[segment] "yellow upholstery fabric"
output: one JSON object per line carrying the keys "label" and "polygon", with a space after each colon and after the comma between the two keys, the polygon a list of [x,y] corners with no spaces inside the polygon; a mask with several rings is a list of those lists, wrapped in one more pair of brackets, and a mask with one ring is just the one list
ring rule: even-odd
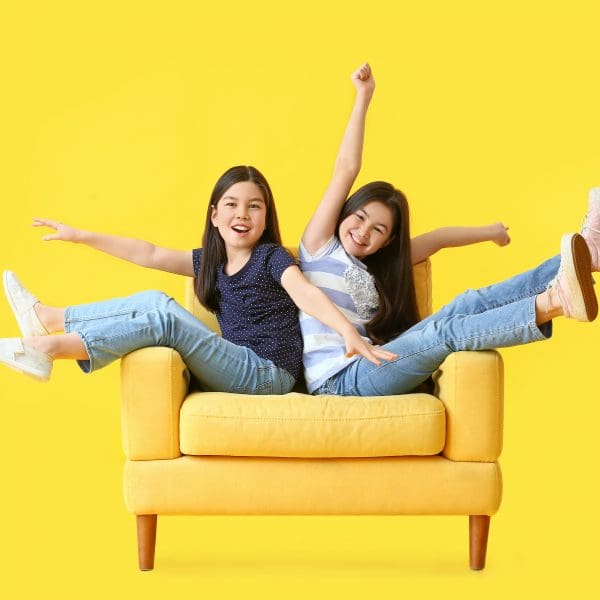
{"label": "yellow upholstery fabric", "polygon": [[476,461],[493,462],[497,460],[502,450],[503,432],[503,361],[498,351],[454,352],[443,363],[434,378],[437,385],[436,394],[446,407],[447,430],[446,443],[443,453],[445,457],[458,461]]}
{"label": "yellow upholstery fabric", "polygon": [[268,456],[281,457],[358,457],[420,455],[438,454],[444,448],[445,434],[445,410],[443,404],[435,397],[425,394],[368,398],[356,397],[314,396],[296,393],[266,396],[214,393],[194,393],[185,400],[180,413],[180,441],[182,454],[193,455]]}
{"label": "yellow upholstery fabric", "polygon": [[495,463],[454,462],[440,456],[423,457],[319,459],[212,457],[183,457],[167,461],[127,461],[125,469],[125,498],[128,509],[137,514],[434,514],[495,514],[500,504],[502,485],[500,467]]}
{"label": "yellow upholstery fabric", "polygon": [[188,379],[186,367],[179,354],[170,348],[162,347],[143,348],[126,356],[121,361],[122,430],[124,451],[127,458],[134,460],[168,459],[180,456],[179,431],[179,410],[187,393]]}

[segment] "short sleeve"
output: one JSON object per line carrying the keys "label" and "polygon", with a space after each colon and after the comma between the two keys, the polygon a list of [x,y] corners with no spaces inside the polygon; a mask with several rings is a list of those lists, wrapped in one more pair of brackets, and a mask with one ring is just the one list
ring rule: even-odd
{"label": "short sleeve", "polygon": [[305,246],[300,241],[299,250],[299,255],[301,262],[310,262],[322,258],[338,249],[341,245],[338,238],[334,235],[317,250],[313,254],[309,253]]}
{"label": "short sleeve", "polygon": [[274,280],[280,283],[283,273],[288,267],[296,265],[296,260],[285,249],[280,246],[276,246],[268,258],[267,268]]}
{"label": "short sleeve", "polygon": [[202,250],[201,248],[197,248],[192,250],[192,258],[194,275],[197,277],[199,273],[200,269],[201,262]]}

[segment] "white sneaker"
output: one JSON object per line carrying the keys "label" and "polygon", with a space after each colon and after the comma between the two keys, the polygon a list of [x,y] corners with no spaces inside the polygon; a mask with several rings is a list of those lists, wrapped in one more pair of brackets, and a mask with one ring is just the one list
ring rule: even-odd
{"label": "white sneaker", "polygon": [[50,379],[53,363],[53,359],[48,355],[37,350],[24,346],[21,338],[0,338],[0,362],[13,369],[41,381],[46,382]]}
{"label": "white sneaker", "polygon": [[4,270],[3,279],[5,294],[19,326],[23,337],[47,335],[49,333],[40,320],[35,311],[34,305],[40,301],[24,287],[13,272]]}
{"label": "white sneaker", "polygon": [[591,274],[591,261],[589,248],[584,238],[577,233],[563,235],[561,242],[561,258],[560,267],[557,275],[548,285],[548,290],[556,292],[563,309],[563,316],[585,322],[593,321],[596,317],[598,312],[598,304],[594,289],[594,284]]}

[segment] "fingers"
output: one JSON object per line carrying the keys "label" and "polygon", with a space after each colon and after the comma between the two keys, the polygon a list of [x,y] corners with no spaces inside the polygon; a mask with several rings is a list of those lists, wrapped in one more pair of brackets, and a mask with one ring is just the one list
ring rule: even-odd
{"label": "fingers", "polygon": [[365,343],[364,347],[355,349],[351,349],[346,353],[346,357],[350,357],[359,354],[379,367],[381,364],[381,360],[389,361],[396,359],[398,355],[378,347],[369,345]]}
{"label": "fingers", "polygon": [[349,358],[358,354],[359,354],[364,358],[375,364],[380,367],[381,363],[373,353],[367,350],[357,351],[359,350],[348,351],[345,355],[345,357]]}
{"label": "fingers", "polygon": [[373,348],[373,353],[380,358],[388,361],[396,359],[399,356],[396,354],[380,348],[375,348],[374,350]]}
{"label": "fingers", "polygon": [[60,223],[51,220],[38,218],[34,218],[32,222],[32,226],[37,227],[45,226],[57,229],[60,224]]}
{"label": "fingers", "polygon": [[369,79],[371,75],[371,69],[369,63],[364,63],[352,74],[352,78],[357,79],[361,81],[365,81]]}
{"label": "fingers", "polygon": [[360,67],[358,71],[359,78],[363,81],[367,80],[369,78],[370,74],[370,66],[366,63]]}

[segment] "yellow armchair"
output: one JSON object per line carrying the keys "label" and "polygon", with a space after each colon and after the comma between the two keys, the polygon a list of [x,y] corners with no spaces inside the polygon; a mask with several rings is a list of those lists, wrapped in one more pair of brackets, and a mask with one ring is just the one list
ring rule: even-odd
{"label": "yellow armchair", "polygon": [[[124,491],[126,506],[137,517],[139,569],[148,570],[154,566],[157,515],[229,514],[266,515],[378,514],[469,515],[470,530],[470,567],[477,570],[484,568],[490,518],[499,508],[503,484],[498,460],[502,447],[503,405],[503,370],[501,356],[495,351],[452,353],[435,375],[435,395],[418,393],[386,397],[356,397],[312,396],[296,392],[280,396],[252,396],[240,394],[188,392],[187,367],[174,349],[153,347],[135,351],[122,359],[122,419],[125,456]],[[422,315],[431,312],[431,272],[429,260],[415,267],[418,300]],[[190,279],[186,291],[188,308],[208,325],[217,328],[215,317],[205,312],[194,297]]]}

